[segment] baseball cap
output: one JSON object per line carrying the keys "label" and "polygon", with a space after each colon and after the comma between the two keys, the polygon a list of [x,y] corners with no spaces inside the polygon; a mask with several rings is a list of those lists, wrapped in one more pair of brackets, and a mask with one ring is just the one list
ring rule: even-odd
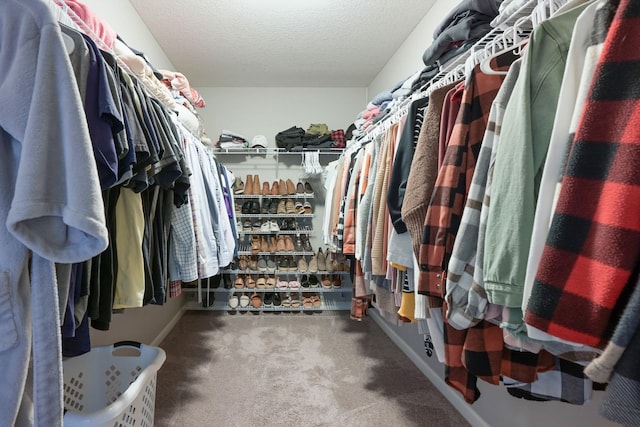
{"label": "baseball cap", "polygon": [[252,140],[251,144],[251,148],[267,148],[268,143],[267,142],[267,138],[263,135],[256,135]]}

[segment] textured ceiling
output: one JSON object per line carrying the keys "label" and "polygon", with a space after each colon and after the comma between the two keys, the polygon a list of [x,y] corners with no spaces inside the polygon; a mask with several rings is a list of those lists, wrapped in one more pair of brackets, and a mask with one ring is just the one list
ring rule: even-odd
{"label": "textured ceiling", "polygon": [[131,0],[132,4],[178,71],[186,75],[193,86],[240,87],[365,87],[369,84],[431,7],[436,0],[157,0],[153,1]]}

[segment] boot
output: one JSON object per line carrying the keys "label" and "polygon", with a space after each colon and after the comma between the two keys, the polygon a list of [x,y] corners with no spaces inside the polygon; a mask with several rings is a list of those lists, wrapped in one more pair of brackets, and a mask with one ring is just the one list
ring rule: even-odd
{"label": "boot", "polygon": [[352,300],[350,313],[350,317],[352,320],[361,321],[364,315],[365,310],[364,307],[364,303],[362,299],[353,297]]}
{"label": "boot", "polygon": [[278,251],[277,246],[277,240],[275,236],[270,236],[269,239],[269,252],[270,252],[274,253]]}
{"label": "boot", "polygon": [[294,252],[295,250],[295,246],[291,237],[291,236],[286,235],[284,239],[285,243],[285,250],[288,252]]}
{"label": "boot", "polygon": [[270,252],[269,244],[267,238],[267,236],[261,236],[260,249],[261,252]]}
{"label": "boot", "polygon": [[255,195],[260,195],[261,190],[260,185],[260,180],[258,175],[254,175],[253,178],[253,187],[252,194]]}
{"label": "boot", "polygon": [[252,235],[251,238],[251,252],[252,254],[256,254],[260,252],[261,247],[260,243],[260,239],[258,235]]}
{"label": "boot", "polygon": [[287,194],[287,189],[286,184],[284,180],[280,179],[279,182],[279,194],[282,196],[286,196]]}
{"label": "boot", "polygon": [[322,248],[319,248],[319,250],[317,254],[317,267],[319,271],[326,271],[326,261]]}
{"label": "boot", "polygon": [[245,189],[244,194],[247,195],[252,195],[253,193],[253,180],[252,175],[247,175],[245,185]]}
{"label": "boot", "polygon": [[290,195],[295,195],[296,193],[296,187],[291,179],[287,179],[286,184],[287,194]]}
{"label": "boot", "polygon": [[262,186],[262,194],[263,196],[267,196],[271,195],[270,190],[269,183],[265,181]]}
{"label": "boot", "polygon": [[275,196],[279,195],[279,188],[278,181],[273,181],[271,188],[271,195]]}

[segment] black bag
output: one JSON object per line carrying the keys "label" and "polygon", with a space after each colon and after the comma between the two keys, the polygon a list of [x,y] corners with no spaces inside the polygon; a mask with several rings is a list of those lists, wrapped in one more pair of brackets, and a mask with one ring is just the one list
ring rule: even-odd
{"label": "black bag", "polygon": [[298,127],[294,126],[290,128],[282,131],[277,134],[275,138],[277,147],[286,149],[286,150],[290,151],[294,146],[301,145],[303,138],[305,134],[305,130]]}

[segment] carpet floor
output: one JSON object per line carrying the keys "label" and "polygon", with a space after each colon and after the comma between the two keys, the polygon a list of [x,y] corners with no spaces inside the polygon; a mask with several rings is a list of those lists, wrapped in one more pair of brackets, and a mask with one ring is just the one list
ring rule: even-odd
{"label": "carpet floor", "polygon": [[191,311],[186,313],[160,345],[167,353],[167,360],[158,373],[155,419],[155,426],[222,426],[226,427],[263,426],[397,426],[469,426],[466,421],[372,320],[351,321],[347,313],[331,315],[242,314],[230,315],[226,313]]}

